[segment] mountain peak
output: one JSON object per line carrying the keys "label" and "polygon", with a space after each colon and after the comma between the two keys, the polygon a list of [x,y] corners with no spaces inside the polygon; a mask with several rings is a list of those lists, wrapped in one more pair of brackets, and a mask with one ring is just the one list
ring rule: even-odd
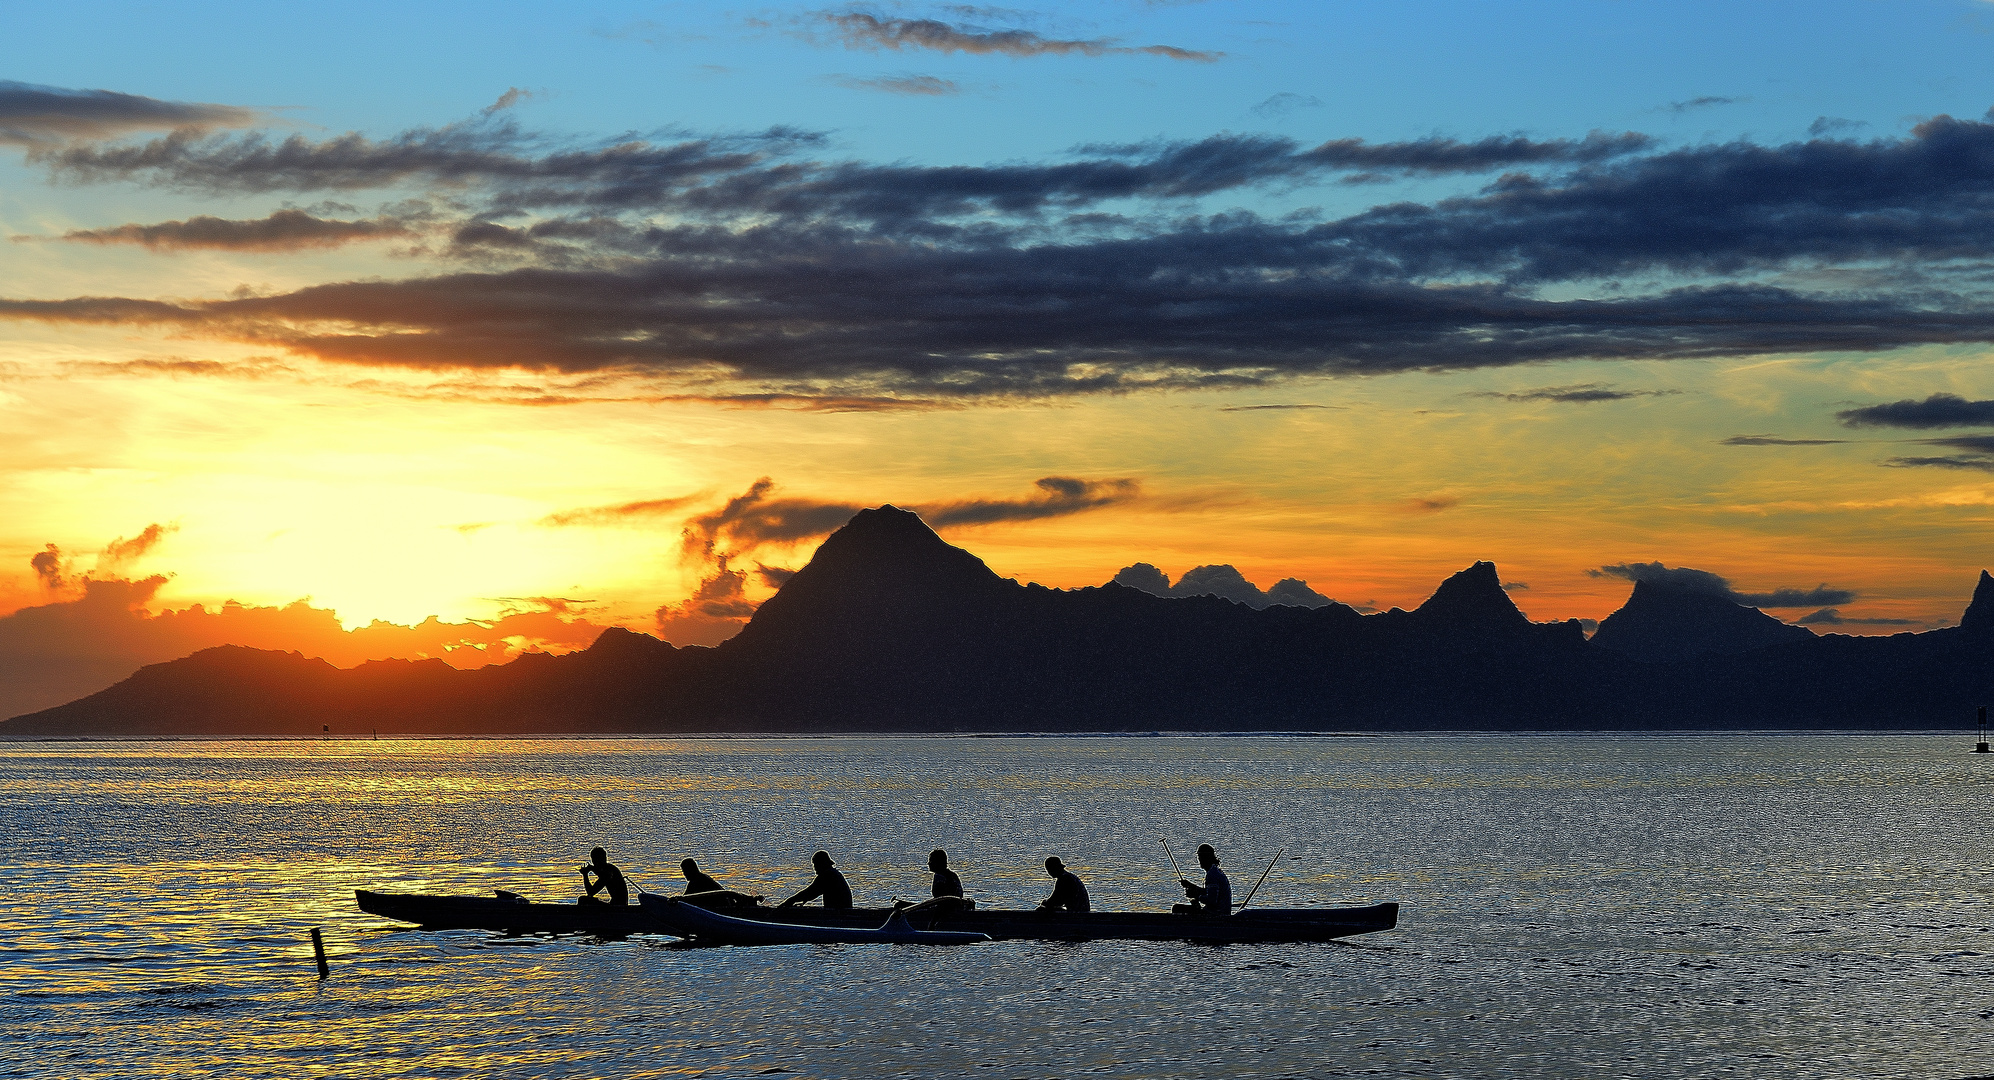
{"label": "mountain peak", "polygon": [[1972,598],[1960,621],[1960,628],[1975,633],[1994,631],[1994,575],[1990,575],[1988,571],[1982,570]]}
{"label": "mountain peak", "polygon": [[943,540],[915,513],[890,505],[861,511],[822,543],[810,561],[761,606],[734,642],[751,642],[777,635],[806,634],[812,626],[877,626],[881,620],[896,621],[916,612],[958,605],[1016,585],[996,575],[980,558]]}
{"label": "mountain peak", "polygon": [[1673,662],[1704,654],[1738,653],[1815,636],[1807,628],[1788,624],[1755,608],[1741,605],[1722,595],[1650,581],[1637,581],[1626,604],[1601,622],[1591,641],[1595,644],[1648,662]]}
{"label": "mountain peak", "polygon": [[1521,629],[1531,625],[1528,619],[1516,606],[1502,586],[1497,568],[1493,562],[1479,561],[1445,580],[1434,593],[1412,613],[1416,617],[1454,628],[1481,631]]}

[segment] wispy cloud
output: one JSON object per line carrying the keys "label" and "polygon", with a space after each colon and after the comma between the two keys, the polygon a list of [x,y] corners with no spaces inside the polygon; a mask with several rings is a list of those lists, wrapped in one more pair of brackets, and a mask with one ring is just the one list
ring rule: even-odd
{"label": "wispy cloud", "polygon": [[1482,391],[1472,392],[1466,396],[1497,399],[1516,402],[1592,403],[1681,394],[1680,390],[1620,390],[1605,384],[1589,383],[1566,386],[1549,387],[1513,392]]}
{"label": "wispy cloud", "polygon": [[1906,399],[1888,403],[1864,406],[1838,411],[1835,416],[1846,426],[1855,427],[1875,426],[1917,429],[1994,425],[1994,400],[1969,400],[1955,394],[1938,392],[1922,400]]}
{"label": "wispy cloud", "polygon": [[266,118],[259,111],[236,106],[168,101],[106,90],[75,90],[0,80],[0,143],[40,150],[68,141],[111,139],[141,131],[174,130],[195,131],[252,126]]}
{"label": "wispy cloud", "polygon": [[[416,235],[406,222],[385,218],[370,220],[334,220],[318,218],[299,210],[279,210],[262,219],[232,220],[206,216],[148,225],[128,224],[108,229],[70,231],[59,236],[62,241],[102,244],[134,244],[158,251],[202,249],[272,252],[335,247],[352,243],[384,239],[406,239]],[[16,235],[14,241],[38,240],[42,237]]]}
{"label": "wispy cloud", "polygon": [[1806,446],[1843,444],[1849,440],[1825,439],[1791,439],[1779,437],[1769,434],[1731,436],[1720,441],[1720,445],[1741,446]]}
{"label": "wispy cloud", "polygon": [[911,49],[978,55],[1002,55],[1018,58],[1050,56],[1151,56],[1177,60],[1213,63],[1224,54],[1164,45],[1127,46],[1112,38],[1078,39],[1048,38],[1023,29],[996,29],[924,19],[897,18],[860,10],[814,12],[804,18],[804,24],[824,28],[831,40],[847,48],[873,51]]}
{"label": "wispy cloud", "polygon": [[928,97],[955,96],[962,92],[960,85],[954,81],[930,75],[910,74],[891,76],[860,77],[841,74],[826,76],[827,80],[837,85],[852,89],[879,92],[903,96]]}

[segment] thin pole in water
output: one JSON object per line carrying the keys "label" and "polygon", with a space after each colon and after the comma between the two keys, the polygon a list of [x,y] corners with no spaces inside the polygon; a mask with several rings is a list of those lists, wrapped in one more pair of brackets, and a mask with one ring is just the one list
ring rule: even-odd
{"label": "thin pole in water", "polygon": [[1272,869],[1285,852],[1284,846],[1270,862],[1268,866],[1248,894],[1246,899],[1237,906],[1243,911],[1251,901],[1253,897]]}
{"label": "thin pole in water", "polygon": [[318,977],[320,981],[328,980],[330,973],[329,966],[323,943],[321,932],[320,928],[313,928],[310,933],[310,937],[313,948],[318,970]]}
{"label": "thin pole in water", "polygon": [[1978,707],[1978,740],[1974,753],[1990,753],[1987,731],[1987,717],[1988,709],[1986,705]]}

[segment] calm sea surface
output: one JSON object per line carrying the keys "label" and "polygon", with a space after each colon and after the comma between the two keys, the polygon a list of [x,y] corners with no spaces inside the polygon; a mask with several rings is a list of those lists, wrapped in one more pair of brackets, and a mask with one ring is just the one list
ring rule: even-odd
{"label": "calm sea surface", "polygon": [[[1962,1077],[1994,1073],[1994,763],[1950,736],[1523,737],[410,741],[0,744],[0,1076],[101,1077],[1334,1077]],[[1160,909],[1180,897],[1159,840],[1219,846],[1241,896],[1281,847],[1256,906],[1404,904],[1399,930],[1330,944],[1221,947],[1132,942],[683,949],[656,937],[614,942],[401,931],[356,909],[353,888],[572,898],[588,847],[602,843],[638,885],[674,892],[687,854],[729,885],[779,896],[804,884],[811,851],[832,850],[864,903],[927,895],[926,853],[945,846],[980,903],[1026,906],[1049,892],[1042,859],[1057,853],[1088,882],[1098,908]],[[307,941],[323,927],[334,977],[318,982]]]}

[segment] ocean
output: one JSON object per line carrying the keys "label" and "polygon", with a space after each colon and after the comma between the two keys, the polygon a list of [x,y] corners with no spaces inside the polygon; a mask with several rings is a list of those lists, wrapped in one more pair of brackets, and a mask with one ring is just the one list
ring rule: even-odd
{"label": "ocean", "polygon": [[[1918,735],[1463,735],[1366,737],[871,738],[662,740],[394,740],[0,743],[0,1076],[9,1077],[1270,1077],[1964,1077],[1994,1074],[1994,762],[1961,737]],[[831,851],[863,904],[928,895],[927,852],[942,846],[981,906],[1030,906],[1051,891],[1041,862],[1056,854],[1087,881],[1097,909],[1160,909],[1181,898],[1162,839],[1184,860],[1200,842],[1219,849],[1241,899],[1270,864],[1254,906],[1402,904],[1398,929],[1324,944],[1227,946],[1132,942],[681,949],[662,936],[610,941],[405,930],[357,910],[353,889],[573,898],[589,848],[601,844],[639,887],[676,892],[687,855],[730,887],[781,897],[805,885],[812,851]],[[333,974],[319,982],[308,941],[322,928]]]}

